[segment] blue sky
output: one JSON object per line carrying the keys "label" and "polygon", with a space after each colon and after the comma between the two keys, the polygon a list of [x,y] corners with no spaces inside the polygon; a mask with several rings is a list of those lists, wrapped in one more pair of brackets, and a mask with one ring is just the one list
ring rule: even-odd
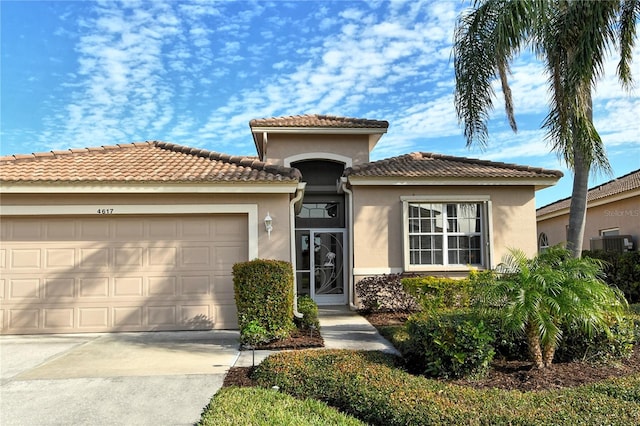
{"label": "blue sky", "polygon": [[[217,1],[129,1],[1,1],[1,96],[0,151],[3,155],[105,145],[147,140],[161,140],[238,155],[256,155],[248,124],[254,118],[314,113],[387,120],[390,128],[371,155],[374,160],[420,150],[563,170],[565,176],[557,186],[537,192],[538,207],[570,195],[572,175],[548,148],[540,125],[547,112],[547,78],[537,60],[527,53],[514,64],[511,79],[519,131],[516,135],[509,129],[499,97],[490,124],[489,149],[466,148],[453,106],[454,75],[450,53],[455,19],[467,3],[460,1]],[[615,78],[616,55],[611,56],[594,98],[594,120],[606,146],[615,177],[640,168],[640,87],[624,93]],[[640,81],[640,46],[635,46],[633,71],[636,81]],[[594,176],[589,184],[600,184],[612,177]]]}

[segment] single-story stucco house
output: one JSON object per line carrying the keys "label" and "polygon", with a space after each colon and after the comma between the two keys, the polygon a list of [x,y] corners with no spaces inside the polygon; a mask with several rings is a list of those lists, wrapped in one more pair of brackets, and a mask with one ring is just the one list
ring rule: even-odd
{"label": "single-story stucco house", "polygon": [[[587,193],[587,207],[584,236],[582,250],[635,251],[639,250],[640,238],[640,169],[590,188]],[[537,209],[538,245],[539,251],[544,251],[547,247],[560,244],[566,246],[571,197],[567,197],[544,206]]]}
{"label": "single-story stucco house", "polygon": [[421,152],[370,162],[369,154],[388,129],[387,121],[316,115],[251,120],[250,127],[258,157],[233,156],[156,141],[3,157],[0,161],[1,204],[0,293],[2,300],[0,327],[4,334],[204,329],[237,327],[231,270],[234,263],[256,258],[290,260],[295,270],[297,295],[308,294],[319,304],[354,305],[354,282],[371,275],[405,272],[452,275],[466,274],[472,268],[493,268],[511,246],[536,254],[536,225],[535,190],[554,185],[563,174],[558,171]]}

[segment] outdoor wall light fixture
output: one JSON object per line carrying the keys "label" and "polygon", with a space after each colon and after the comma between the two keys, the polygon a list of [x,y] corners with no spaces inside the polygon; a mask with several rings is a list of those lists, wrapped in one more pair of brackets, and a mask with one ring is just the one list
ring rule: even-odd
{"label": "outdoor wall light fixture", "polygon": [[264,219],[265,229],[268,234],[270,240],[270,236],[271,232],[273,229],[272,223],[273,221],[269,213],[269,211]]}

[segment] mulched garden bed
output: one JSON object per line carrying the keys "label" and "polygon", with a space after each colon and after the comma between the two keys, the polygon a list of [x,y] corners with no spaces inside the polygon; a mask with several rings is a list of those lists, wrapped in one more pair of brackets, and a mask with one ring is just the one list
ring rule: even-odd
{"label": "mulched garden bed", "polygon": [[[466,379],[452,380],[447,382],[479,389],[486,388],[498,388],[508,390],[531,391],[566,388],[593,383],[609,378],[625,376],[640,372],[640,348],[637,344],[631,357],[608,364],[595,364],[583,362],[556,363],[544,370],[538,370],[529,362],[517,361],[495,360],[489,372],[485,377],[478,379]],[[223,386],[255,386],[254,382],[250,377],[253,367],[235,367],[230,369],[224,380]],[[265,349],[298,349],[324,346],[311,346],[314,336],[309,337],[307,333],[279,342],[274,342],[272,347],[261,347]],[[408,314],[393,314],[384,313],[364,315],[371,324],[377,327],[381,326],[402,324],[407,318]],[[316,336],[316,343],[323,338]]]}
{"label": "mulched garden bed", "polygon": [[294,330],[288,338],[261,344],[256,347],[256,350],[279,350],[290,349],[297,350],[295,349],[317,348],[324,347],[324,341],[320,333],[316,330],[311,330],[307,331],[301,330]]}

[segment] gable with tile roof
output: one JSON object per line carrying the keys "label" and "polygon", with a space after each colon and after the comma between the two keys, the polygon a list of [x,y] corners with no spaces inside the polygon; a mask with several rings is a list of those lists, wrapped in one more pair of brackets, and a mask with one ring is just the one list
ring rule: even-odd
{"label": "gable with tile roof", "polygon": [[[640,242],[640,169],[631,172],[589,189],[587,195],[587,207],[583,250],[597,249],[601,247],[603,238],[613,240],[607,245],[613,248],[618,248],[626,250],[637,250]],[[549,246],[566,243],[566,229],[568,222],[571,198],[567,197],[537,209],[538,244],[541,249]],[[630,244],[624,245],[625,237]],[[617,243],[622,240],[622,244]]]}
{"label": "gable with tile roof", "polygon": [[1,333],[29,333],[233,328],[237,323],[230,270],[234,263],[258,257],[290,261],[295,269],[294,293],[310,295],[318,304],[359,304],[354,290],[358,280],[371,275],[410,272],[455,276],[467,274],[471,268],[493,268],[509,247],[520,247],[530,254],[536,251],[535,190],[555,184],[562,174],[553,170],[421,152],[370,162],[370,153],[389,128],[386,121],[312,114],[251,120],[249,125],[258,156],[235,156],[157,141],[0,157],[0,173],[3,295],[4,299],[0,320]]}

